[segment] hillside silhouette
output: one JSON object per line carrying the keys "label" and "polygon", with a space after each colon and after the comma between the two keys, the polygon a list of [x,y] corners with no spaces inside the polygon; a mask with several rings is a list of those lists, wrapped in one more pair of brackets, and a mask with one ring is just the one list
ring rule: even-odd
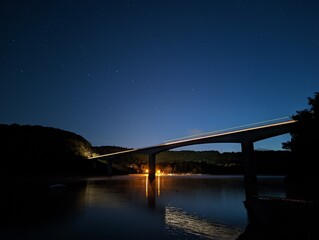
{"label": "hillside silhouette", "polygon": [[[107,168],[106,161],[101,160],[96,162],[96,167],[93,169],[92,161],[87,158],[90,156],[104,154],[126,150],[129,148],[113,146],[92,146],[89,141],[77,134],[72,132],[50,127],[23,125],[14,124],[10,125],[0,124],[0,130],[1,136],[0,141],[1,161],[0,176],[67,176],[106,175]],[[157,159],[157,167],[162,170],[168,171],[171,173],[192,173],[215,174],[242,174],[242,152],[229,152],[221,153],[217,151],[168,151],[158,154]],[[257,164],[257,169],[259,174],[286,174],[291,152],[289,151],[255,151],[255,156]],[[113,174],[125,174],[142,172],[142,168],[148,165],[148,156],[140,154],[132,155],[128,155],[119,157],[113,160]]]}
{"label": "hillside silhouette", "polygon": [[1,135],[0,140],[1,164],[0,171],[0,176],[27,176],[58,175],[87,174],[90,170],[90,163],[87,158],[91,153],[91,144],[81,136],[71,132],[50,127],[23,125],[14,124],[10,125],[0,124],[0,131]]}

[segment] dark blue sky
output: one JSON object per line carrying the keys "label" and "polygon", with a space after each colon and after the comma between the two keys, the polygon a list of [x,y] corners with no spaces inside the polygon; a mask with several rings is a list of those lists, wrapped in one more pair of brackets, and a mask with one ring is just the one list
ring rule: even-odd
{"label": "dark blue sky", "polygon": [[[9,124],[13,123],[49,126],[79,133],[95,146],[112,145],[128,147],[143,147],[180,137],[293,115],[296,111],[308,108],[307,99],[319,90],[319,2],[303,0],[231,1],[224,0],[160,1],[117,0],[111,1],[29,1],[1,0],[0,5],[1,48],[0,95],[0,123]],[[284,136],[256,146],[261,148],[274,149],[281,146],[281,142],[290,137]],[[223,151],[236,150],[238,145],[211,145],[211,147]]]}

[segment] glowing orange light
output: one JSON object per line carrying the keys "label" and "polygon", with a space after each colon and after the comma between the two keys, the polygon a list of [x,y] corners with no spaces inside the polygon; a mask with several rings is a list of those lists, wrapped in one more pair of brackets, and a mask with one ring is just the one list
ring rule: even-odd
{"label": "glowing orange light", "polygon": [[147,173],[148,175],[149,171],[148,169],[147,169],[145,169],[145,173]]}

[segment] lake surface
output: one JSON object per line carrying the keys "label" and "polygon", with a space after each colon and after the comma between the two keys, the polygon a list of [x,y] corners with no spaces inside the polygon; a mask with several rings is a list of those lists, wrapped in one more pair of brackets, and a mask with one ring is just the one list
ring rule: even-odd
{"label": "lake surface", "polygon": [[[0,239],[93,239],[162,239],[235,239],[244,231],[248,221],[246,210],[243,203],[245,196],[242,176],[181,175],[175,176],[157,176],[154,182],[150,183],[146,175],[130,175],[128,176],[120,176],[82,179],[68,182],[55,180],[49,184],[44,183],[38,187],[29,182],[16,181],[14,185],[7,181],[2,183],[2,191],[0,203]],[[285,197],[282,178],[278,177],[259,177],[260,195]]]}

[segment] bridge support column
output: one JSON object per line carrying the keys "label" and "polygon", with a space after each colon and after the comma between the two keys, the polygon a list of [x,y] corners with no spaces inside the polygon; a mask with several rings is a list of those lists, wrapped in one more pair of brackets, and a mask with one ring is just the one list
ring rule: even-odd
{"label": "bridge support column", "polygon": [[245,143],[241,143],[241,145],[243,156],[244,178],[245,190],[246,200],[258,195],[258,185],[257,181],[256,164],[254,158],[254,149],[253,142],[243,142]]}
{"label": "bridge support column", "polygon": [[107,160],[107,176],[112,176],[112,159],[108,159],[110,160]]}
{"label": "bridge support column", "polygon": [[95,174],[96,172],[97,165],[97,161],[96,160],[92,160],[92,174]]}
{"label": "bridge support column", "polygon": [[155,180],[155,176],[156,162],[156,155],[154,154],[150,154],[149,157],[149,170],[148,177],[150,182],[153,182],[151,181]]}

